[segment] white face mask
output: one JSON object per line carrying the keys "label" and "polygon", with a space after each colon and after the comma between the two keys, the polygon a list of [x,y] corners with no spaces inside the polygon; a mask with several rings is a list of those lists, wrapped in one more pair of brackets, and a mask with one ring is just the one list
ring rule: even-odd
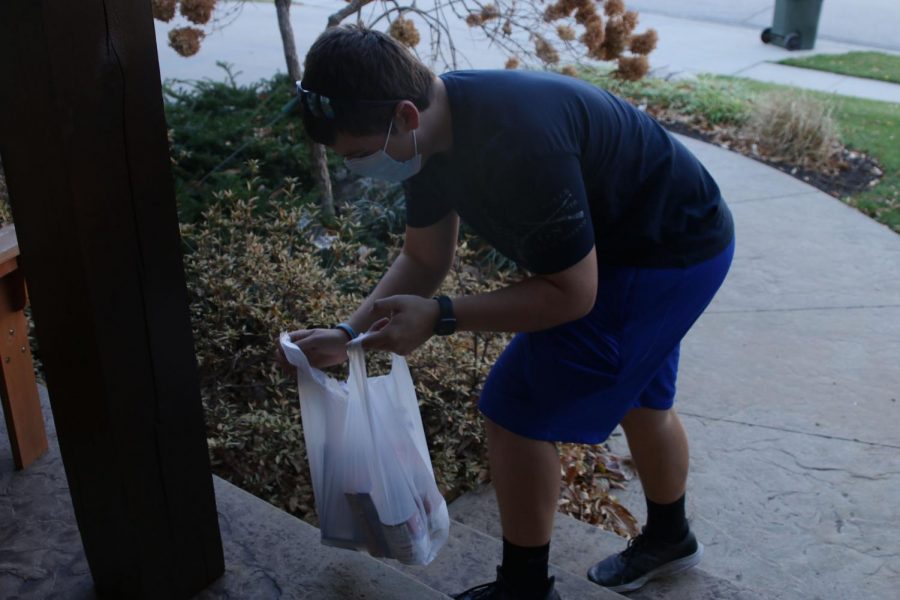
{"label": "white face mask", "polygon": [[404,161],[398,161],[387,154],[386,150],[393,124],[392,119],[383,149],[361,158],[344,159],[345,165],[352,172],[362,176],[376,178],[394,182],[400,182],[411,177],[421,170],[421,156],[418,152],[415,129],[412,131],[414,143],[414,155],[411,159]]}

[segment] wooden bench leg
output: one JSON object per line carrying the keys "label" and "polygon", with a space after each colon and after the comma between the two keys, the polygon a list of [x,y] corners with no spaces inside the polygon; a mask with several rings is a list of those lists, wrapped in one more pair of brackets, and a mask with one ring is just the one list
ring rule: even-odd
{"label": "wooden bench leg", "polygon": [[23,310],[25,305],[25,287],[21,269],[16,269],[0,278],[0,395],[16,468],[22,470],[47,451],[48,446],[28,338],[27,321]]}

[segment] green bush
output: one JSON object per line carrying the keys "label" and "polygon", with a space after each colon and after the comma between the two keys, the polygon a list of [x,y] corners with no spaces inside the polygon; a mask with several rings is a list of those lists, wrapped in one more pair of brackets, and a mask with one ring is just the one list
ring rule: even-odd
{"label": "green bush", "polygon": [[[316,215],[296,205],[297,188],[285,187],[266,212],[258,209],[253,198],[241,198],[241,193],[226,193],[206,210],[201,221],[181,226],[186,246],[185,266],[191,301],[191,311],[214,471],[232,482],[285,509],[312,520],[309,482],[295,384],[281,376],[272,359],[279,332],[309,326],[328,326],[355,308],[385,269],[390,256],[379,259],[360,251],[364,246],[358,241],[359,223],[343,218],[340,228],[328,234],[314,225]],[[486,373],[504,345],[502,334],[465,334],[432,340],[409,358],[441,492],[452,498],[486,478],[482,427],[475,403]],[[447,294],[471,293],[489,287],[476,269],[458,268],[446,283]],[[373,373],[385,370],[387,356],[373,355]],[[459,251],[464,261],[470,254],[465,244]],[[332,374],[344,376],[343,367],[332,370]]]}
{"label": "green bush", "polygon": [[224,81],[205,80],[189,82],[189,87],[168,84],[164,87],[165,109],[169,132],[170,151],[181,222],[192,222],[200,216],[208,204],[214,201],[214,191],[243,185],[251,176],[257,179],[260,208],[266,208],[269,194],[274,193],[285,177],[293,177],[299,182],[306,195],[297,201],[315,202],[316,198],[309,154],[310,141],[304,133],[301,121],[296,113],[283,114],[282,110],[291,99],[291,83],[286,76],[278,76],[249,85],[236,85],[226,64],[222,65],[230,77]]}

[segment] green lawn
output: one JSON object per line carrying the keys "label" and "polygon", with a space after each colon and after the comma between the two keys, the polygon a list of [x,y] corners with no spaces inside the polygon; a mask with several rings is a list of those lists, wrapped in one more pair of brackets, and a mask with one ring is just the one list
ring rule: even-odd
{"label": "green lawn", "polygon": [[[850,148],[862,151],[874,157],[882,165],[884,176],[878,185],[869,190],[844,199],[850,204],[900,233],[900,104],[863,99],[816,92],[807,93],[833,104],[835,116],[840,128],[842,142]],[[747,89],[759,93],[781,89],[789,89],[788,87],[743,80]]]}
{"label": "green lawn", "polygon": [[799,58],[793,58],[779,61],[783,64],[853,76],[896,83],[900,84],[900,56],[876,52],[852,52],[838,55],[825,54]]}
{"label": "green lawn", "polygon": [[[842,200],[900,233],[900,104],[869,100],[816,92],[805,92],[831,104],[840,129],[841,140],[849,148],[864,152],[874,157],[884,170],[884,176],[877,186]],[[584,70],[580,76],[639,104],[670,109],[684,115],[700,115],[709,123],[727,125],[741,125],[752,112],[754,99],[761,95],[781,90],[797,90],[793,88],[737,78],[704,76],[694,81],[671,82],[649,79],[636,82],[622,82],[605,77],[603,72]]]}

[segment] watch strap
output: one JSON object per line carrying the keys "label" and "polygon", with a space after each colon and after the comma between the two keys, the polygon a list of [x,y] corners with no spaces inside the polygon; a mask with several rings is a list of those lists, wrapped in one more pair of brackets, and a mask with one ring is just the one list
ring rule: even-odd
{"label": "watch strap", "polygon": [[455,333],[457,322],[453,311],[453,307],[451,299],[445,295],[433,297],[438,303],[440,312],[438,320],[433,331],[438,335],[449,335]]}
{"label": "watch strap", "polygon": [[353,328],[349,324],[344,322],[345,323],[340,323],[334,326],[335,329],[339,329],[343,331],[348,335],[350,340],[354,340],[358,335]]}

